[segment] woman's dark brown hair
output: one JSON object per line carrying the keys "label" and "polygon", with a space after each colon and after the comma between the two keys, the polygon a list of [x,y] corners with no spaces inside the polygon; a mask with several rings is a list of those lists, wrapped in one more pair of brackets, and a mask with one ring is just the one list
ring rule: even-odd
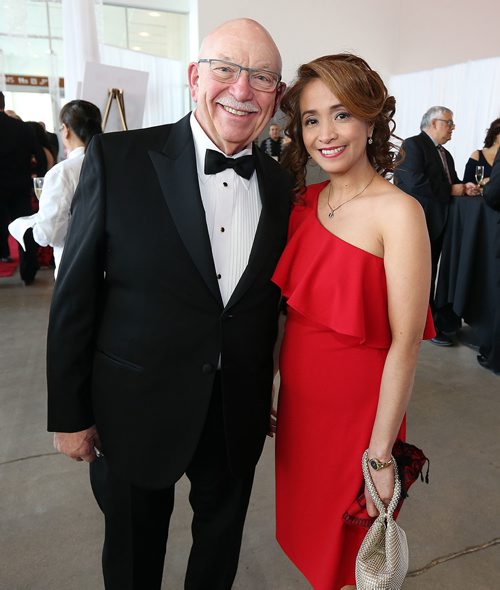
{"label": "woman's dark brown hair", "polygon": [[91,102],[83,100],[73,100],[64,105],[61,110],[59,115],[60,121],[70,128],[83,143],[86,148],[94,135],[102,133],[102,118],[99,108]]}
{"label": "woman's dark brown hair", "polygon": [[494,143],[496,138],[500,133],[500,118],[493,121],[487,131],[484,143],[484,147],[487,148],[491,147]]}
{"label": "woman's dark brown hair", "polygon": [[367,145],[367,155],[375,170],[383,176],[388,176],[399,162],[401,158],[398,147],[392,143],[391,138],[400,139],[394,135],[395,125],[393,118],[395,111],[395,98],[388,95],[388,91],[379,75],[361,58],[349,53],[343,53],[321,57],[299,67],[297,78],[287,90],[281,103],[281,108],[288,118],[284,133],[291,138],[291,143],[287,145],[282,161],[283,165],[291,171],[295,178],[297,193],[302,193],[305,189],[306,164],[309,156],[303,142],[300,100],[304,88],[314,79],[320,79],[340,101],[350,114],[359,119],[374,125],[372,137],[373,143]]}

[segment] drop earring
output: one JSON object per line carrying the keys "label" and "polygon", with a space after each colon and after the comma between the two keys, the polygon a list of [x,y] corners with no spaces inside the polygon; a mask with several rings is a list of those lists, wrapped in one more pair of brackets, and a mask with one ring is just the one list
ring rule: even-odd
{"label": "drop earring", "polygon": [[373,140],[372,137],[369,137],[368,140],[368,144],[371,145],[373,144]]}

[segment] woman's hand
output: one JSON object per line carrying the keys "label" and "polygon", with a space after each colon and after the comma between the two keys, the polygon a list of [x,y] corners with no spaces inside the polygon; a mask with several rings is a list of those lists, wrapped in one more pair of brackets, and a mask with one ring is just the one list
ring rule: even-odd
{"label": "woman's hand", "polygon": [[[383,469],[376,471],[369,467],[373,482],[380,498],[387,508],[393,495],[394,489],[395,478],[393,466],[391,465]],[[379,515],[379,512],[374,503],[366,486],[365,487],[365,491],[366,505],[368,513],[371,517],[375,517]]]}
{"label": "woman's hand", "polygon": [[276,432],[277,420],[276,397],[276,391],[274,383],[272,389],[272,396],[271,403],[270,416],[268,432],[268,436],[272,438]]}

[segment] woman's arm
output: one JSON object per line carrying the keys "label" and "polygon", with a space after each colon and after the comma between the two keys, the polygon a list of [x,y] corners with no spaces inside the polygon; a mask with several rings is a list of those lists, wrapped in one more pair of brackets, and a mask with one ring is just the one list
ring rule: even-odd
{"label": "woman's arm", "polygon": [[[418,202],[407,196],[400,195],[387,207],[382,223],[382,236],[384,247],[384,264],[387,282],[389,319],[392,335],[392,340],[383,371],[378,406],[369,446],[369,457],[385,461],[390,459],[392,449],[409,402],[413,384],[419,348],[424,330],[429,302],[431,266],[430,244],[423,211]],[[372,470],[372,477],[382,500],[387,503],[393,495],[394,475],[392,467],[377,471]],[[367,508],[370,515],[376,515],[377,511],[367,494]]]}
{"label": "woman's arm", "polygon": [[478,165],[479,159],[479,154],[477,150],[472,153],[469,159],[466,164],[463,179],[463,183],[471,182],[476,184],[475,173],[476,166]]}

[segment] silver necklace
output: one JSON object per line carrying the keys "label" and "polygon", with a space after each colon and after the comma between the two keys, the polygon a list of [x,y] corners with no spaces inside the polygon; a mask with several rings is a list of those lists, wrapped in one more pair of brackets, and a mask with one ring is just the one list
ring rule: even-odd
{"label": "silver necklace", "polygon": [[346,204],[362,194],[366,190],[373,180],[376,174],[375,171],[367,185],[360,191],[352,197],[345,201],[341,203],[341,204],[334,208],[330,205],[330,200],[332,189],[332,185],[330,181],[330,183],[328,195],[327,200],[327,204],[330,211],[328,214],[329,219],[333,219],[336,211]]}

